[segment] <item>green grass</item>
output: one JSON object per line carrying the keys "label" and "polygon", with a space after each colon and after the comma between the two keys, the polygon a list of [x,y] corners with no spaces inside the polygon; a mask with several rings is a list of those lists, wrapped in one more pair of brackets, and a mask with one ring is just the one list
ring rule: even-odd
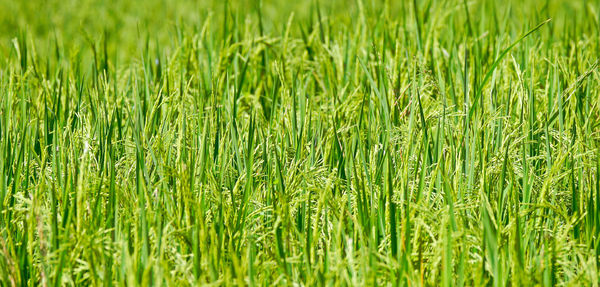
{"label": "green grass", "polygon": [[0,0],[0,286],[186,286],[190,285],[465,286],[599,286],[600,270],[600,5],[599,1],[471,1],[461,0],[397,1],[305,1],[190,1],[142,0],[22,1]]}

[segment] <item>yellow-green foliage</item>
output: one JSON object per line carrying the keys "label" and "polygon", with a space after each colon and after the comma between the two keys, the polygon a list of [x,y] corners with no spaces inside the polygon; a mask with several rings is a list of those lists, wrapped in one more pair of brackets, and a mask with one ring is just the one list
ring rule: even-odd
{"label": "yellow-green foliage", "polygon": [[478,1],[444,0],[415,1],[356,0],[240,1],[98,0],[0,0],[0,286],[186,286],[190,285],[463,286],[598,286],[600,274],[600,73],[600,3],[596,1]]}

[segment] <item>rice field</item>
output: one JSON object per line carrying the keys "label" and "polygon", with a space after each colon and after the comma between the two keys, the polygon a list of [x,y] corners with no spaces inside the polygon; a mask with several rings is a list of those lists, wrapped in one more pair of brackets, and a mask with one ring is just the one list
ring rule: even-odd
{"label": "rice field", "polygon": [[407,1],[377,0],[251,0],[78,0],[0,0],[0,286],[496,286],[600,286],[600,2],[592,0],[520,1],[417,0]]}

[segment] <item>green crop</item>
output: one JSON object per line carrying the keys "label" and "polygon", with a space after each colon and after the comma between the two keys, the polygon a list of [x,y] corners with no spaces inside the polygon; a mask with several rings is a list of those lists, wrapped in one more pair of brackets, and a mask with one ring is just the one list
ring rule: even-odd
{"label": "green crop", "polygon": [[189,286],[206,285],[271,286],[600,286],[600,2],[586,0],[535,1],[393,0],[204,1],[136,0],[0,1],[0,286]]}

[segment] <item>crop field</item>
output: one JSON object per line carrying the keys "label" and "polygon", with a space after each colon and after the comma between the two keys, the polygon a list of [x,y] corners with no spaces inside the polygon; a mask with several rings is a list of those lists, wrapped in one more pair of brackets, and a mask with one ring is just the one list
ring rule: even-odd
{"label": "crop field", "polygon": [[0,0],[0,286],[496,286],[600,286],[600,1],[592,0],[415,0],[403,1],[381,0],[220,0]]}

